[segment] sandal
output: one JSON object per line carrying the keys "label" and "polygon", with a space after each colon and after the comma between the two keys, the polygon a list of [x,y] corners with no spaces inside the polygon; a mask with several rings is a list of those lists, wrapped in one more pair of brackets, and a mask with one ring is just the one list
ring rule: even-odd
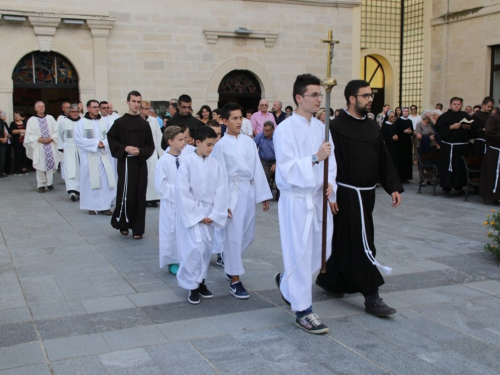
{"label": "sandal", "polygon": [[90,210],[89,211],[89,215],[95,215],[98,213],[96,211]]}
{"label": "sandal", "polygon": [[125,236],[128,236],[129,232],[128,230],[121,230],[120,233]]}
{"label": "sandal", "polygon": [[133,237],[135,240],[139,240],[143,238],[142,235],[133,235]]}

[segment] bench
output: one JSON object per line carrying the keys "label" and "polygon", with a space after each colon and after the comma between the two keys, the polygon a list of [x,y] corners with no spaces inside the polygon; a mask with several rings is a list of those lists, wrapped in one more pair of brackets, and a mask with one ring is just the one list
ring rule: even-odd
{"label": "bench", "polygon": [[465,196],[464,201],[467,201],[470,194],[471,188],[476,191],[479,190],[481,170],[483,161],[483,156],[475,156],[473,157],[462,157],[464,164],[466,173],[467,183],[467,190]]}
{"label": "bench", "polygon": [[433,187],[433,196],[436,196],[436,187],[439,182],[439,173],[438,166],[441,160],[441,156],[439,152],[423,153],[416,152],[417,158],[419,177],[419,185],[418,194],[420,194],[422,186],[426,186],[424,184],[426,180],[430,182]]}

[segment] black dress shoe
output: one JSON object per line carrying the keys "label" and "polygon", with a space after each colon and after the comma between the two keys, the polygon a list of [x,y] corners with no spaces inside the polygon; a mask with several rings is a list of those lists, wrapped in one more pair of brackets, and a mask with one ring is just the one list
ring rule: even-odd
{"label": "black dress shoe", "polygon": [[396,309],[392,308],[383,302],[383,299],[380,298],[379,301],[372,305],[366,305],[364,310],[368,313],[378,317],[385,317],[396,313]]}
{"label": "black dress shoe", "polygon": [[53,185],[49,185],[47,188],[49,189],[47,190],[53,190],[54,188],[54,186]]}

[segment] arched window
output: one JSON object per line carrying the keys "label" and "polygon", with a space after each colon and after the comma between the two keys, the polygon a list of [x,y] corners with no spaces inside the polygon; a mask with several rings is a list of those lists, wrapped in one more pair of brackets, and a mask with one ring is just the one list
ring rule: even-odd
{"label": "arched window", "polygon": [[371,56],[365,56],[365,64],[364,79],[369,83],[372,88],[385,88],[385,76],[384,71],[382,65],[375,57]]}
{"label": "arched window", "polygon": [[218,93],[221,94],[225,93],[228,94],[250,94],[253,96],[257,95],[260,96],[261,92],[261,88],[259,83],[257,79],[251,73],[247,71],[238,70],[234,70],[230,72],[222,79],[218,89]]}
{"label": "arched window", "polygon": [[14,87],[35,88],[78,88],[78,76],[76,71],[70,62],[62,56],[53,52],[34,52],[24,56],[18,63],[14,69],[12,76]]}

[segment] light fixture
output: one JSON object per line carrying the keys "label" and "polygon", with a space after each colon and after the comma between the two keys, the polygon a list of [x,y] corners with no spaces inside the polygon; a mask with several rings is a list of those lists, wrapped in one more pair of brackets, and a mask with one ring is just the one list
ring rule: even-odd
{"label": "light fixture", "polygon": [[3,18],[8,21],[11,21],[22,22],[26,21],[26,17],[22,16],[15,16],[7,15],[3,15]]}
{"label": "light fixture", "polygon": [[254,31],[248,29],[245,27],[238,27],[234,32],[237,34],[250,34]]}
{"label": "light fixture", "polygon": [[65,24],[80,25],[82,25],[86,22],[84,20],[74,19],[64,19],[61,21]]}

